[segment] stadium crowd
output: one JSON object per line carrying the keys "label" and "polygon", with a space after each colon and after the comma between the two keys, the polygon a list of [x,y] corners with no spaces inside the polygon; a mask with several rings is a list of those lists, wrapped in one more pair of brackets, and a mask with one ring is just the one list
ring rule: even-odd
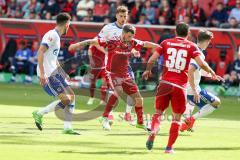
{"label": "stadium crowd", "polygon": [[209,0],[203,1],[208,5],[207,9],[202,8],[200,4],[200,0],[0,0],[0,17],[32,19],[41,19],[50,20],[54,19],[59,12],[68,12],[73,16],[72,21],[99,22],[103,22],[107,23],[115,21],[115,14],[117,6],[124,4],[129,8],[130,12],[128,21],[129,23],[147,25],[153,24],[160,25],[174,25],[180,21],[183,21],[193,26],[221,27],[222,28],[240,28],[240,0],[219,0],[216,4]]}

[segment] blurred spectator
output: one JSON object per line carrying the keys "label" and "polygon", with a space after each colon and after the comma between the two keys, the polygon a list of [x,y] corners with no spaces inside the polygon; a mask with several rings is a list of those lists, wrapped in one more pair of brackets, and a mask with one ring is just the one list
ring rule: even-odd
{"label": "blurred spectator", "polygon": [[94,7],[94,1],[92,0],[83,0],[79,1],[79,2],[77,6],[77,15],[80,20],[81,20],[85,17],[86,17],[88,13],[87,12],[88,9],[93,9]]}
{"label": "blurred spectator", "polygon": [[226,23],[220,24],[220,28],[240,28],[240,24],[235,17],[231,17],[230,19],[229,17],[228,23]]}
{"label": "blurred spectator", "polygon": [[116,0],[116,2],[114,2],[110,3],[109,14],[111,22],[115,21],[115,17],[117,8],[118,6],[122,5],[122,0]]}
{"label": "blurred spectator", "polygon": [[139,20],[140,14],[141,16],[142,8],[143,8],[142,1],[140,0],[136,0],[135,2],[135,6],[132,8],[130,12],[131,12],[132,19],[133,23],[137,23]]}
{"label": "blurred spectator", "polygon": [[176,9],[176,16],[175,14],[176,19],[175,21],[176,24],[183,21],[185,16],[191,16],[191,8],[189,4],[188,0],[181,0],[181,6]]}
{"label": "blurred spectator", "polygon": [[174,23],[174,16],[169,4],[168,0],[162,0],[161,3],[161,5],[159,11],[158,24],[167,25],[173,25]]}
{"label": "blurred spectator", "polygon": [[204,10],[201,8],[200,8],[198,0],[192,0],[192,7],[191,11],[192,21],[194,26],[204,26],[205,24],[206,18]]}
{"label": "blurred spectator", "polygon": [[94,20],[93,15],[93,10],[92,9],[88,9],[87,12],[88,13],[87,16],[85,16],[82,20],[82,21],[87,22],[92,22]]}
{"label": "blurred spectator", "polygon": [[109,6],[107,2],[105,1],[107,0],[98,0],[98,2],[99,3],[95,4],[93,11],[94,21],[97,22],[103,22],[105,16],[107,16],[109,12]]}
{"label": "blurred spectator", "polygon": [[175,34],[172,34],[170,29],[163,29],[163,31],[160,35],[160,39],[158,40],[158,44],[159,44],[163,41],[167,39],[174,38],[175,36]]}
{"label": "blurred spectator", "polygon": [[52,16],[50,12],[46,12],[44,16],[44,19],[47,20],[52,20]]}
{"label": "blurred spectator", "polygon": [[17,43],[15,39],[11,38],[10,38],[6,45],[6,46],[1,57],[0,64],[0,71],[7,71],[7,70],[10,66],[13,58],[17,50]]}
{"label": "blurred spectator", "polygon": [[142,25],[151,25],[151,24],[150,20],[149,22],[145,14],[143,12],[140,16],[139,22],[137,22],[137,24]]}
{"label": "blurred spectator", "polygon": [[59,5],[56,0],[47,0],[49,1],[45,1],[44,6],[42,10],[42,11],[44,15],[48,12],[52,13],[51,14],[51,16],[55,16],[60,12],[60,8]]}
{"label": "blurred spectator", "polygon": [[233,71],[237,71],[236,72],[239,76],[240,78],[240,53],[238,53],[237,58],[233,63],[232,68]]}
{"label": "blurred spectator", "polygon": [[219,62],[217,64],[216,73],[221,76],[225,76],[223,75],[226,74],[228,69],[230,68],[229,66],[231,65],[227,63],[226,58],[227,51],[225,50],[220,50],[219,58],[220,58]]}
{"label": "blurred spectator", "polygon": [[33,50],[31,56],[29,58],[29,77],[28,82],[31,82],[32,80],[32,76],[33,76],[37,66],[38,54],[37,54],[39,47],[39,43],[40,42],[36,41],[34,42],[33,43]]}
{"label": "blurred spectator", "polygon": [[193,26],[192,22],[191,21],[191,17],[189,15],[185,15],[183,18],[183,22],[186,22],[184,23],[191,25],[189,26]]}
{"label": "blurred spectator", "polygon": [[[16,53],[13,59],[11,68],[12,74],[12,76],[11,81],[14,82],[16,81],[16,75],[20,70],[25,72],[29,74],[28,68],[29,70],[29,64],[28,62],[29,58],[31,55],[32,54],[30,49],[28,48],[26,48],[25,43],[24,41],[20,41],[19,48]],[[26,76],[26,81],[28,81],[30,76],[28,76],[30,75]]]}
{"label": "blurred spectator", "polygon": [[[151,2],[152,1],[149,0],[145,1],[144,6],[142,9],[142,13],[146,15],[147,20],[149,20],[152,24],[156,23],[155,20],[155,8],[153,7],[151,7]],[[141,21],[140,19],[139,21]]]}
{"label": "blurred spectator", "polygon": [[104,25],[105,24],[111,23],[111,19],[109,17],[105,17],[103,23],[104,21]]}
{"label": "blurred spectator", "polygon": [[67,12],[71,14],[75,14],[75,5],[74,0],[67,0],[67,1],[64,6],[62,11],[65,12]]}
{"label": "blurred spectator", "polygon": [[5,15],[7,12],[7,4],[6,0],[0,0],[0,16],[3,15]]}
{"label": "blurred spectator", "polygon": [[41,9],[40,2],[37,2],[37,0],[32,0],[28,1],[23,7],[22,10],[24,14],[24,15],[23,17],[27,19],[33,19],[31,18],[30,17],[30,13],[40,13]]}
{"label": "blurred spectator", "polygon": [[227,12],[224,9],[223,3],[222,2],[218,2],[216,8],[213,12],[208,19],[206,23],[206,26],[210,27],[214,26],[212,27],[219,27],[220,24],[223,23],[227,22],[228,16]]}
{"label": "blurred spectator", "polygon": [[8,8],[7,11],[7,17],[12,18],[14,18],[16,14],[17,4],[16,0],[9,0],[11,1],[7,3]]}
{"label": "blurred spectator", "polygon": [[237,0],[236,3],[236,7],[231,10],[229,17],[230,18],[234,17],[237,21],[239,24],[240,22],[240,0]]}

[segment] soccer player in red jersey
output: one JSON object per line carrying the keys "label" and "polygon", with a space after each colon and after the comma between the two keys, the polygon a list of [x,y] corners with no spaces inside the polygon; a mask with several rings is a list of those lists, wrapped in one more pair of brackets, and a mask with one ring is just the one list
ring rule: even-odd
{"label": "soccer player in red jersey", "polygon": [[155,104],[156,113],[152,117],[151,129],[151,133],[148,138],[146,146],[150,151],[152,149],[154,140],[159,130],[160,124],[160,117],[167,108],[169,106],[169,102],[171,102],[173,118],[170,129],[168,143],[166,148],[165,153],[173,153],[173,145],[177,139],[180,125],[181,116],[184,112],[186,107],[186,87],[188,80],[188,69],[191,58],[194,59],[201,68],[212,75],[213,79],[218,79],[215,73],[204,60],[201,59],[201,52],[198,48],[196,44],[187,40],[188,35],[189,31],[189,26],[184,23],[179,23],[176,27],[176,37],[174,38],[163,41],[150,58],[148,62],[146,70],[143,74],[143,78],[148,79],[149,76],[151,76],[151,70],[155,62],[162,54],[164,58],[163,67],[163,71],[157,91],[156,95]]}
{"label": "soccer player in red jersey", "polygon": [[100,104],[102,104],[102,105],[106,103],[106,93],[107,87],[105,77],[105,56],[107,53],[103,48],[97,45],[96,46],[92,45],[93,46],[90,46],[88,50],[90,62],[90,68],[91,68],[89,76],[90,78],[90,97],[87,103],[88,105],[92,105],[94,100],[94,96],[95,84],[97,79],[102,79],[102,85],[100,89],[101,93],[101,99]]}
{"label": "soccer player in red jersey", "polygon": [[[136,127],[146,129],[146,128],[143,122],[143,99],[139,91],[137,86],[130,75],[128,69],[128,64],[132,49],[135,49],[135,51],[139,51],[142,47],[151,48],[155,48],[159,46],[157,44],[145,41],[141,41],[134,38],[136,30],[134,26],[128,24],[123,26],[123,30],[121,36],[116,36],[109,39],[100,38],[87,40],[74,44],[70,45],[69,50],[76,50],[79,46],[94,45],[99,45],[103,47],[108,49],[107,66],[106,65],[107,79],[108,85],[112,88],[114,92],[110,96],[103,114],[104,119],[102,124],[104,129],[111,130],[108,118],[107,118],[109,114],[112,109],[116,104],[119,96],[121,96],[124,94],[129,95],[134,101],[135,110],[137,115],[137,123]],[[134,56],[140,56],[139,52],[134,52]]]}

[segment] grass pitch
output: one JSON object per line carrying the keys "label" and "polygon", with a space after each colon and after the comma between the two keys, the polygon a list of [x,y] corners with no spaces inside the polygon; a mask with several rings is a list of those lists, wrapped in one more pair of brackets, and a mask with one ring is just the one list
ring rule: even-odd
{"label": "grass pitch", "polygon": [[[86,160],[149,160],[166,159],[183,160],[210,160],[214,159],[219,160],[238,160],[240,156],[240,142],[239,138],[240,134],[240,102],[237,101],[237,98],[222,98],[222,106],[211,115],[196,122],[195,132],[191,133],[187,132],[181,133],[175,145],[176,154],[172,155],[168,155],[164,154],[164,148],[167,142],[170,122],[166,120],[162,122],[160,133],[156,139],[153,151],[146,150],[145,145],[147,137],[146,133],[140,129],[131,126],[125,122],[118,121],[117,117],[111,131],[103,131],[97,119],[81,122],[74,122],[74,128],[82,134],[79,136],[73,136],[61,134],[63,123],[52,113],[44,117],[44,128],[42,132],[37,130],[34,124],[31,116],[31,112],[51,102],[53,99],[47,96],[40,87],[36,85],[0,84],[0,160],[44,160]],[[85,105],[88,98],[79,96],[78,95],[76,104],[77,108],[76,112],[84,112],[96,106],[97,102],[92,106]],[[153,98],[145,99],[145,112],[153,113]],[[116,111],[123,111],[125,106],[121,102]],[[116,118],[119,114],[115,112]]]}

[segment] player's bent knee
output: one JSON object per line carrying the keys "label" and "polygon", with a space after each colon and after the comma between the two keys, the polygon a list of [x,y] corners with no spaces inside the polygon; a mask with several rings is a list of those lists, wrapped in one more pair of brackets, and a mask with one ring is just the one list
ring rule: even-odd
{"label": "player's bent knee", "polygon": [[137,97],[139,98],[135,98],[136,105],[138,106],[142,106],[143,104],[143,98],[141,97]]}

